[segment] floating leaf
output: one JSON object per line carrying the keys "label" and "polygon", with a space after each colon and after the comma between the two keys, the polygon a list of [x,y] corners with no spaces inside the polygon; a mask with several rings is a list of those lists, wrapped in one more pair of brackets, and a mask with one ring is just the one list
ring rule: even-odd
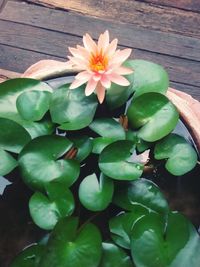
{"label": "floating leaf", "polygon": [[114,189],[114,186],[113,181],[102,174],[100,175],[99,182],[96,175],[97,174],[93,174],[88,176],[81,182],[79,189],[79,198],[83,206],[88,209],[92,211],[97,211],[104,210],[109,205],[112,200],[113,193]]}
{"label": "floating leaf", "polygon": [[98,267],[101,257],[102,252],[101,243],[101,238],[100,233],[96,226],[92,224],[87,224],[78,229],[78,220],[75,218],[64,218],[56,225],[51,235],[47,244],[47,248],[41,261],[38,267],[47,267],[51,266],[56,267],[81,267],[85,266],[90,267]]}
{"label": "floating leaf", "polygon": [[26,248],[15,258],[13,262],[12,262],[10,267],[37,267],[40,265],[38,265],[40,261],[42,255],[44,251],[44,246],[40,245],[35,245],[35,244]]}
{"label": "floating leaf", "polygon": [[140,177],[143,171],[143,165],[141,164],[131,162],[131,156],[135,147],[136,146],[132,143],[134,142],[123,140],[125,141],[118,141],[113,143],[109,145],[104,149],[100,155],[99,160],[99,166],[102,172],[109,177],[110,177],[117,180],[132,180],[136,179]]}
{"label": "floating leaf", "polygon": [[111,237],[116,244],[126,249],[130,249],[130,237],[133,225],[134,225],[136,221],[149,212],[148,211],[147,209],[141,206],[137,205],[133,205],[132,208],[132,212],[125,213],[121,213],[114,217],[109,221],[109,226],[111,234]]}
{"label": "floating leaf", "polygon": [[133,91],[135,91],[134,96],[135,97],[137,97],[142,94],[150,92],[155,92],[164,94],[166,93],[169,86],[169,80],[168,75],[164,68],[160,65],[144,60],[130,60],[129,62],[129,66],[134,69],[133,78]]}
{"label": "floating leaf", "polygon": [[177,213],[170,213],[168,219],[167,224],[163,216],[154,213],[152,213],[143,217],[137,222],[135,224],[132,231],[131,245],[132,257],[137,267],[159,267],[163,266],[174,267],[186,267],[190,266],[197,267],[199,266],[200,258],[200,238],[195,228],[191,225],[189,221],[181,215]]}
{"label": "floating leaf", "polygon": [[86,136],[79,136],[81,137],[70,138],[70,139],[74,144],[74,146],[78,149],[77,154],[75,158],[77,160],[80,162],[87,158],[92,151],[93,146],[92,142],[90,138]]}
{"label": "floating leaf", "polygon": [[16,102],[16,105],[19,113],[24,120],[33,121],[37,121],[41,120],[49,108],[49,105],[51,93],[47,91],[38,91],[32,90],[34,91],[26,91],[19,95]]}
{"label": "floating leaf", "polygon": [[95,94],[89,96],[85,96],[85,90],[84,86],[80,87],[75,90],[69,90],[69,83],[59,88],[54,92],[52,96],[52,100],[50,106],[50,111],[53,122],[60,124],[59,128],[66,130],[76,130],[81,129],[89,125],[92,121],[95,114],[98,103]]}
{"label": "floating leaf", "polygon": [[133,267],[133,264],[129,256],[121,249],[115,245],[111,243],[104,243],[106,242],[102,243],[103,249],[103,253],[100,265],[97,267]]}
{"label": "floating leaf", "polygon": [[7,152],[1,149],[0,150],[0,176],[6,175],[7,174],[11,172],[18,164],[18,162]]}
{"label": "floating leaf", "polygon": [[47,230],[53,229],[55,225],[59,219],[64,217],[69,216],[73,213],[74,209],[74,200],[73,196],[71,192],[68,188],[64,188],[63,185],[56,182],[51,182],[45,186],[48,196],[48,197],[43,194],[39,192],[34,193],[29,202],[29,207],[31,216],[36,225],[37,225],[41,228]]}
{"label": "floating leaf", "polygon": [[146,208],[159,213],[168,213],[169,209],[168,204],[164,196],[157,185],[156,186],[153,182],[146,179],[141,178],[141,179],[127,183],[122,185],[120,184],[115,186],[114,203],[117,205],[126,210],[130,210],[130,211],[134,210],[136,202],[137,203],[141,205]]}
{"label": "floating leaf", "polygon": [[135,129],[140,128],[138,132],[138,136],[144,140],[148,142],[153,142],[158,140],[169,134],[175,127],[178,121],[179,116],[176,108],[168,99],[168,98],[161,94],[157,93],[146,93],[133,100],[131,104],[128,109],[127,113],[130,125]]}
{"label": "floating leaf", "polygon": [[120,139],[115,138],[103,137],[96,137],[98,138],[94,138],[92,139],[93,147],[92,152],[96,154],[100,154],[106,146],[107,146]]}
{"label": "floating leaf", "polygon": [[44,190],[44,186],[49,182],[53,180],[60,182],[64,184],[64,186],[71,186],[75,182],[79,175],[80,167],[77,161],[72,159],[62,159],[72,146],[73,145],[71,141],[64,137],[58,136],[43,136],[32,140],[21,152],[19,158],[19,165],[21,169],[24,182],[29,186],[34,189],[39,190]]}
{"label": "floating leaf", "polygon": [[188,172],[194,168],[197,163],[197,155],[193,147],[182,137],[176,134],[170,134],[158,143],[156,144],[154,152],[155,158],[158,160],[162,159],[166,159],[167,160],[165,166],[168,171],[172,174],[178,176],[182,175]]}
{"label": "floating leaf", "polygon": [[34,138],[38,136],[47,134],[51,134],[53,130],[53,125],[50,121],[46,120],[39,122],[32,122],[24,120],[20,115],[16,107],[16,101],[19,95],[24,92],[33,91],[31,90],[38,91],[43,91],[52,92],[52,88],[45,83],[37,80],[26,78],[17,78],[15,79],[11,79],[4,82],[0,84],[0,117],[10,119],[15,121],[20,124],[28,131],[30,135]]}

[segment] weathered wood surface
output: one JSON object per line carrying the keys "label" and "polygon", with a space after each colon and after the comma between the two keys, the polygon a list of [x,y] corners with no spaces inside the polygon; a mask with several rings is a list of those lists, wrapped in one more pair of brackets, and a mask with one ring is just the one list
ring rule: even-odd
{"label": "weathered wood surface", "polygon": [[[14,1],[8,1],[0,15],[0,68],[9,69],[13,71],[22,72],[32,64],[42,59],[53,59],[65,61],[67,56],[67,47],[82,43],[81,37],[85,32],[89,32],[96,39],[101,32],[108,28],[111,33],[111,37],[118,37],[121,47],[129,47],[133,48],[133,57],[142,59],[151,60],[164,66],[169,73],[172,86],[189,93],[200,100],[200,27],[200,14],[182,9],[168,7],[169,3],[166,2],[166,6],[160,1],[162,5],[158,5],[158,1],[152,0],[151,3],[144,3],[148,0],[141,1],[119,0],[100,1],[88,0],[82,2],[79,0],[70,0],[66,1],[62,0],[29,0],[28,2]],[[38,1],[42,5],[34,5]],[[47,3],[51,8],[44,7]]]}

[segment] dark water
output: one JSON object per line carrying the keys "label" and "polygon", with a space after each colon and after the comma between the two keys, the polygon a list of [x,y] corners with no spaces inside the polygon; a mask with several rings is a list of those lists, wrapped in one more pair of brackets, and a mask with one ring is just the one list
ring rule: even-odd
{"label": "dark water", "polygon": [[[32,192],[23,183],[18,172],[14,172],[6,177],[11,184],[6,186],[4,192],[0,197],[0,267],[9,267],[9,265],[14,256],[18,253],[26,246],[38,241],[44,236],[44,232],[34,225],[30,217],[28,209],[28,202]],[[168,174],[162,166],[155,175],[146,176],[159,185],[169,202],[171,209],[179,211],[186,215],[193,223],[198,228],[200,224],[200,164],[195,169],[186,175],[178,178]],[[193,141],[184,126],[180,123],[176,131],[183,134],[191,143]],[[85,221],[91,214],[87,211],[83,209],[79,210],[77,208],[76,213],[80,215],[82,221]],[[110,217],[112,213],[116,213],[115,207],[112,207],[112,209],[103,213],[105,217],[104,222],[106,217]],[[0,193],[2,190],[6,181],[0,177]],[[57,87],[57,81],[54,80],[52,83]],[[98,217],[94,221],[98,224],[99,222]],[[74,190],[76,190],[76,185],[74,185]],[[109,234],[105,232],[104,235]]]}

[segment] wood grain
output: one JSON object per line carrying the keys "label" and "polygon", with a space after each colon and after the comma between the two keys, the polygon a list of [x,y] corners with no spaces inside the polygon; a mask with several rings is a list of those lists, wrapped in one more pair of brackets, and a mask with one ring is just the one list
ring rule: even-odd
{"label": "wood grain", "polygon": [[[140,28],[128,23],[108,22],[104,20],[85,16],[67,12],[49,9],[33,5],[29,5],[25,3],[21,3],[9,2],[4,9],[0,17],[3,20],[16,22],[60,32],[75,35],[81,36],[88,31],[93,37],[97,38],[99,34],[107,29],[112,33],[112,37],[117,37],[119,40],[121,45],[127,46],[164,54],[168,54],[179,57],[197,60],[200,60],[200,39],[170,33],[162,32]],[[9,29],[14,32],[15,30],[12,25],[1,22],[1,30],[10,36]],[[46,33],[46,38],[50,39]]]}
{"label": "wood grain", "polygon": [[137,0],[135,1],[140,1],[148,3],[155,4],[161,6],[166,6],[173,7],[181,9],[193,11],[200,12],[200,1],[198,0],[180,0],[176,1],[170,0]]}
{"label": "wood grain", "polygon": [[[148,4],[141,1],[127,0],[108,0],[83,0],[37,0],[28,0],[28,2],[37,3],[55,8],[59,8],[64,9],[70,11],[75,11],[93,17],[97,17],[103,19],[128,23],[141,27],[149,29],[158,30],[165,32],[170,32],[177,33],[188,36],[200,36],[200,32],[199,28],[200,22],[200,18],[199,14],[193,12],[189,12],[172,8],[165,6],[157,6]],[[168,0],[171,2],[179,2],[180,0],[175,1],[173,0]],[[199,0],[195,1],[199,3]],[[165,0],[161,1],[164,2]]]}

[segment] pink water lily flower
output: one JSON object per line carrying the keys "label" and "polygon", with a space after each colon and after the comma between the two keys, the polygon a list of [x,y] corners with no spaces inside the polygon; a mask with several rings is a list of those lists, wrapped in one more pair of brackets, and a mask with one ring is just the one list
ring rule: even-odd
{"label": "pink water lily flower", "polygon": [[86,97],[90,95],[95,91],[100,103],[102,103],[105,97],[105,90],[110,88],[112,82],[118,84],[122,86],[127,86],[131,83],[122,75],[132,74],[133,70],[123,66],[122,65],[126,59],[130,56],[132,49],[116,50],[118,41],[116,38],[110,44],[109,39],[109,33],[107,30],[102,34],[100,35],[97,44],[94,41],[89,34],[83,35],[83,42],[84,46],[77,45],[77,48],[68,48],[72,55],[68,57],[69,59],[68,63],[72,66],[81,70],[81,72],[76,75],[75,78],[70,87],[70,89],[74,89],[80,86],[85,83],[87,83],[85,90]]}

